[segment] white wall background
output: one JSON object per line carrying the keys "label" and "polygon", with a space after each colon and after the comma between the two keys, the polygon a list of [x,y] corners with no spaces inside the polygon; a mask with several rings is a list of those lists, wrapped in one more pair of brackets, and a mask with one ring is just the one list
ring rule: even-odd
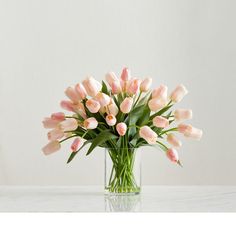
{"label": "white wall background", "polygon": [[149,0],[145,1],[127,0],[114,1],[104,0],[97,1],[59,0],[0,0],[0,6],[0,184],[13,185],[66,185],[103,184],[103,164],[104,154],[102,149],[97,149],[90,157],[85,157],[85,149],[70,165],[66,165],[69,147],[65,144],[62,150],[49,157],[42,156],[41,148],[46,142],[46,130],[42,129],[41,121],[45,116],[60,109],[59,101],[64,98],[64,90],[67,86],[75,84],[89,74],[99,80],[103,79],[106,72],[112,70],[119,73],[124,65],[129,66],[135,75],[140,77],[149,76],[153,77],[155,86],[165,82],[172,90],[179,83],[185,84],[190,93],[178,107],[193,108],[194,118],[191,122],[205,131],[201,142],[185,141],[180,153],[184,168],[179,168],[168,161],[163,153],[151,148],[143,150],[143,184],[197,185],[220,184],[226,185],[236,184],[235,119],[236,60],[235,1],[185,0],[172,1],[166,0]]}

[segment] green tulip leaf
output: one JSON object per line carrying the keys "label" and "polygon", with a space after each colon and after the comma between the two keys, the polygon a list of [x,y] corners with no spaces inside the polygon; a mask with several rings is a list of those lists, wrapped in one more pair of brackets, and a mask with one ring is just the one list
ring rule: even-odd
{"label": "green tulip leaf", "polygon": [[109,131],[110,130],[105,130],[103,131],[96,136],[97,137],[93,139],[90,147],[87,153],[85,154],[88,155],[95,149],[93,148],[96,148],[98,146],[102,145],[107,141],[111,139],[113,139],[117,138],[117,136]]}

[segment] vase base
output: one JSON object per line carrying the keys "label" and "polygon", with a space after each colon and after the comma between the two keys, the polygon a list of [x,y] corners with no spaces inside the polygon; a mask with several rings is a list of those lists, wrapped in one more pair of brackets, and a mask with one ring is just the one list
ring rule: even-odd
{"label": "vase base", "polygon": [[141,190],[140,188],[133,189],[132,191],[126,190],[127,191],[122,190],[118,191],[120,190],[116,191],[112,191],[108,188],[105,188],[105,190],[104,194],[107,195],[112,195],[127,196],[125,195],[129,196],[132,195],[136,195],[140,194]]}

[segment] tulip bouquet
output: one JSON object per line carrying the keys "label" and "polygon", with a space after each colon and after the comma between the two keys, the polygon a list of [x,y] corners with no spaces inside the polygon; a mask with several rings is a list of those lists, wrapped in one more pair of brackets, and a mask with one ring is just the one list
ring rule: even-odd
{"label": "tulip bouquet", "polygon": [[71,153],[67,162],[71,162],[78,152],[89,143],[89,147],[86,155],[90,154],[96,147],[102,147],[107,149],[113,164],[112,170],[107,188],[109,192],[139,192],[140,187],[136,182],[133,172],[133,167],[135,159],[135,150],[142,146],[158,146],[165,152],[167,157],[174,163],[181,165],[176,148],[181,147],[181,142],[174,133],[179,133],[186,137],[200,139],[202,135],[202,131],[190,125],[181,122],[192,117],[192,111],[187,109],[171,109],[175,103],[180,102],[187,93],[186,89],[183,85],[179,85],[168,95],[166,85],[161,85],[153,90],[150,90],[152,79],[147,77],[143,80],[131,76],[129,68],[124,68],[119,79],[112,71],[105,76],[106,81],[101,84],[92,77],[88,77],[84,80],[73,87],[69,87],[65,90],[65,94],[70,99],[61,101],[61,107],[71,113],[69,116],[61,112],[54,113],[49,117],[44,119],[43,124],[45,128],[51,129],[48,133],[49,143],[42,149],[45,155],[58,151],[61,147],[62,143],[68,140],[73,140],[71,146]]}

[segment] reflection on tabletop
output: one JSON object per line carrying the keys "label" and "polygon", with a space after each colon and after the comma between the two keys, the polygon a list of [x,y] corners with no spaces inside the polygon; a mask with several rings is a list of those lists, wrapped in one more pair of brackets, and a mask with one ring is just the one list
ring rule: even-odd
{"label": "reflection on tabletop", "polygon": [[140,194],[136,195],[105,195],[104,199],[105,201],[105,211],[108,212],[137,212],[141,211],[141,198]]}

